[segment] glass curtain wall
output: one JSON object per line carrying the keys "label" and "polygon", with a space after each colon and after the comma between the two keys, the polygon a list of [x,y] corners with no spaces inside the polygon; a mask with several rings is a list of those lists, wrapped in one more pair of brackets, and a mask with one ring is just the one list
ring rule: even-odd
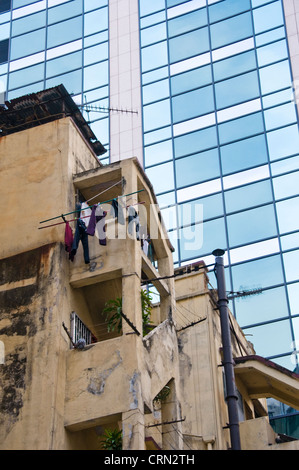
{"label": "glass curtain wall", "polygon": [[[28,0],[1,1],[0,12],[0,92],[8,100],[27,94],[32,93],[61,84],[65,86],[78,105],[89,105],[88,111],[83,110],[84,117],[89,121],[92,129],[106,148],[109,140],[109,116],[107,110],[109,106],[108,25],[108,0],[42,0],[38,1]],[[109,156],[107,151],[102,161],[109,162]]]}
{"label": "glass curtain wall", "polygon": [[[172,242],[176,249],[174,256],[178,266],[203,258],[208,266],[215,262],[211,252],[216,248],[226,249],[226,283],[230,292],[259,292],[261,288],[263,293],[231,299],[230,306],[245,334],[254,344],[257,353],[293,371],[296,366],[296,351],[299,347],[299,216],[299,147],[298,118],[292,90],[292,79],[282,0],[194,0],[190,1],[170,0],[139,0],[144,131],[144,167],[154,186]],[[212,285],[217,286],[212,270],[210,276]]]}

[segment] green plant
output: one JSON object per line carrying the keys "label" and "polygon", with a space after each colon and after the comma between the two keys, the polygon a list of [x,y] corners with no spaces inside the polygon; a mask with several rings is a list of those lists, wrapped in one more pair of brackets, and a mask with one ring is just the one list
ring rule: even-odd
{"label": "green plant", "polygon": [[166,386],[164,386],[162,390],[158,393],[154,399],[154,401],[165,401],[168,396],[170,393],[170,387]]}
{"label": "green plant", "polygon": [[151,293],[152,292],[141,289],[141,302],[142,314],[142,318],[143,324],[144,326],[149,324],[152,323],[150,319],[151,313],[152,303],[151,305],[152,298]]}
{"label": "green plant", "polygon": [[[114,300],[107,301],[103,310],[103,313],[106,314],[106,321],[108,322],[107,326],[108,332],[113,331],[117,328],[118,333],[120,333],[122,326],[122,299],[123,298],[119,297]],[[150,290],[147,292],[141,289],[141,304],[142,314],[143,330],[143,334],[147,333],[146,332],[146,326],[152,323],[150,319],[151,311],[151,303],[152,299]]]}
{"label": "green plant", "polygon": [[121,316],[122,308],[122,298],[118,298],[116,299],[107,301],[103,310],[104,311],[102,312],[106,314],[106,321],[108,321],[108,325],[107,326],[108,332],[113,331],[117,328],[117,331],[120,332],[122,328],[122,314]]}
{"label": "green plant", "polygon": [[101,441],[101,442],[103,449],[108,450],[122,450],[122,431],[120,431],[116,429],[112,430],[110,429],[106,429],[104,433],[104,437]]}

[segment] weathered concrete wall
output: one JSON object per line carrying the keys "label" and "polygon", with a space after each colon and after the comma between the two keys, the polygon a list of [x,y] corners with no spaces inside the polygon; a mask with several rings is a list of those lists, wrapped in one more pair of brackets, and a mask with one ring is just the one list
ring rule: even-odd
{"label": "weathered concrete wall", "polygon": [[[2,225],[0,236],[0,258],[11,256],[50,243],[63,240],[64,234],[64,226],[60,225],[42,230],[38,229],[42,220],[56,216],[74,209],[74,191],[72,183],[72,173],[92,168],[99,165],[95,157],[78,132],[70,118],[65,118],[30,129],[0,138],[0,172],[1,176],[0,195],[5,214],[5,221]],[[62,222],[61,218],[48,223]]]}
{"label": "weathered concrete wall", "polygon": [[58,376],[64,375],[63,357],[59,354],[61,346],[66,347],[66,343],[61,334],[61,325],[63,298],[60,276],[64,274],[56,268],[61,264],[61,249],[59,245],[49,245],[0,261],[0,338],[5,344],[5,362],[0,369],[0,421],[0,449],[49,449],[53,447],[54,430],[62,410],[59,398],[61,383]]}

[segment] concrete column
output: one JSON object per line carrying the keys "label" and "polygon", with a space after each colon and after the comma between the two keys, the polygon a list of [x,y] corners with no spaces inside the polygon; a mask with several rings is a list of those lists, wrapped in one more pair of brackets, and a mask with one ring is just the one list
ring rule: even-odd
{"label": "concrete column", "polygon": [[[142,132],[141,89],[140,59],[139,28],[138,0],[109,0],[109,28],[110,100],[110,107],[119,109],[120,111],[111,112],[110,117],[110,152],[111,162],[122,160],[133,156],[137,157],[143,166]],[[129,112],[121,112],[121,110],[127,111]]]}
{"label": "concrete column", "polygon": [[138,409],[133,409],[122,414],[122,420],[123,442],[123,450],[145,450],[145,437],[144,414]]}
{"label": "concrete column", "polygon": [[288,43],[290,55],[293,78],[294,99],[296,100],[297,108],[299,112],[299,4],[297,0],[283,0],[284,12],[285,12],[286,28],[288,39]]}
{"label": "concrete column", "polygon": [[173,380],[166,385],[170,387],[170,393],[165,402],[166,403],[162,403],[162,422],[166,424],[161,425],[162,429],[162,446],[163,450],[178,450],[183,449],[182,429],[181,420],[180,408],[176,391],[176,384],[175,380]]}

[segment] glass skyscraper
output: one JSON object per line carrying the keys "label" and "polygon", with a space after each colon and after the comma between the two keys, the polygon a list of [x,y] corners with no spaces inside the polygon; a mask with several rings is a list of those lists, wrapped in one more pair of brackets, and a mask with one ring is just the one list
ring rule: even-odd
{"label": "glass skyscraper", "polygon": [[[230,308],[259,355],[266,357],[291,370],[298,368],[296,353],[299,348],[299,143],[297,102],[299,98],[299,30],[296,21],[299,16],[299,2],[294,0],[63,0],[0,0],[0,90],[2,102],[63,83],[79,105],[94,132],[108,151],[102,158],[103,164],[127,157],[137,156],[153,184],[171,240],[175,248],[174,261],[176,265],[185,265],[202,258],[209,267],[214,262],[212,251],[217,247],[225,250],[227,288],[231,294]],[[248,296],[235,296],[239,292],[257,291],[262,293]],[[212,268],[210,274],[211,285],[216,285]]]}

